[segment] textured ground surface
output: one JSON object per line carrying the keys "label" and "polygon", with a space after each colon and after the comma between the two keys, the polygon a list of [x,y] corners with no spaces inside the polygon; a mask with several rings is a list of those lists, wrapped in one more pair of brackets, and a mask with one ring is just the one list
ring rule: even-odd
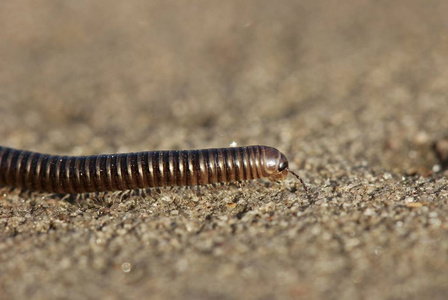
{"label": "textured ground surface", "polygon": [[51,153],[77,155],[161,149],[185,149],[228,146],[234,140],[238,145],[263,144],[277,147],[289,157],[292,166],[307,182],[311,191],[306,195],[292,177],[281,185],[262,182],[247,185],[204,190],[202,200],[188,190],[168,191],[143,197],[115,194],[68,201],[49,195],[1,189],[0,206],[0,291],[2,299],[92,298],[213,299],[444,299],[448,292],[448,187],[446,170],[448,159],[448,6],[446,1],[311,1],[171,1],[26,1],[5,1],[0,4],[0,145]]}

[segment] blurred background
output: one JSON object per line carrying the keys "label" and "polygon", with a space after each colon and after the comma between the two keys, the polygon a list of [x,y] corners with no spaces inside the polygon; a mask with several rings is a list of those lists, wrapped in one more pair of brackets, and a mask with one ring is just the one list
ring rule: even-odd
{"label": "blurred background", "polygon": [[329,152],[336,160],[341,154],[346,160],[365,161],[388,168],[431,167],[433,158],[426,151],[428,144],[446,134],[448,59],[448,21],[444,17],[448,9],[445,1],[396,1],[346,1],[342,3],[331,1],[226,1],[222,2],[196,1],[185,3],[178,1],[127,1],[112,4],[101,1],[19,1],[3,3],[0,10],[0,87],[0,112],[2,145],[55,153],[78,154],[166,149],[224,147],[235,141],[238,145],[265,144],[278,147],[290,156],[317,157]]}
{"label": "blurred background", "polygon": [[[57,266],[55,271],[47,257],[64,257],[64,250],[58,248],[59,240],[68,237],[66,248],[76,250],[71,255],[78,256],[78,245],[90,245],[102,227],[81,208],[81,212],[62,201],[52,205],[59,211],[69,207],[80,221],[50,235],[37,233],[39,226],[26,229],[12,226],[3,213],[5,228],[12,228],[2,247],[10,246],[3,259],[11,254],[6,273],[12,280],[28,274],[29,281],[15,295],[28,296],[37,289],[43,298],[49,295],[31,282],[40,276],[41,269],[27,270],[35,261],[47,266],[45,276],[59,279],[62,274],[68,274],[52,295],[64,295],[64,284],[77,286],[88,297],[143,295],[154,289],[163,297],[231,299],[224,286],[247,299],[273,299],[268,291],[272,286],[285,288],[285,295],[295,298],[302,296],[330,299],[334,290],[345,298],[384,299],[384,293],[393,298],[412,295],[412,288],[420,290],[422,296],[443,297],[446,286],[446,217],[433,232],[429,223],[396,215],[387,220],[400,220],[409,231],[397,233],[394,225],[368,225],[373,215],[382,216],[391,207],[389,201],[401,201],[426,190],[418,186],[409,189],[401,180],[406,175],[431,176],[441,174],[446,163],[439,159],[448,152],[445,141],[448,136],[448,1],[386,1],[364,0],[334,1],[327,0],[309,1],[280,0],[226,1],[86,1],[29,1],[1,1],[0,6],[0,145],[48,153],[74,155],[156,150],[228,147],[233,141],[239,145],[264,144],[280,149],[313,190],[328,187],[329,194],[321,194],[322,203],[333,197],[364,202],[347,212],[340,202],[330,216],[324,215],[328,207],[310,206],[308,219],[300,215],[304,200],[281,210],[275,192],[247,200],[252,211],[267,203],[277,203],[277,209],[269,210],[261,217],[276,233],[271,235],[251,223],[238,238],[229,233],[243,221],[224,210],[215,212],[226,227],[221,231],[199,212],[200,204],[182,207],[187,212],[197,209],[200,222],[211,228],[205,237],[198,234],[191,238],[213,240],[215,245],[236,244],[226,259],[207,256],[186,239],[171,252],[157,246],[145,246],[118,238],[116,252],[89,252],[93,261],[103,255],[112,259],[124,253],[130,257],[139,257],[144,270],[122,285],[124,279],[115,273],[110,264],[87,271],[74,260],[70,274]],[[14,256],[18,240],[33,245],[41,237],[42,257]],[[164,219],[156,218],[147,224],[158,239],[166,236]],[[28,211],[27,200],[17,200],[7,211],[16,216]],[[195,268],[178,271],[180,258],[193,257]],[[346,196],[351,188],[375,183],[388,185],[361,190]],[[177,224],[188,225],[195,217],[176,218]],[[263,252],[264,244],[276,243],[273,252]],[[118,211],[114,218],[131,220],[125,212]],[[290,208],[295,204],[301,209],[291,217]],[[3,281],[8,291],[17,291],[10,282]],[[32,215],[27,218],[38,223],[42,215]],[[156,255],[144,247],[156,247],[160,252]],[[218,269],[227,272],[220,277],[211,272]],[[141,214],[131,209],[129,213],[137,220]],[[335,245],[346,245],[345,252],[338,252]],[[444,187],[433,187],[442,198]],[[427,209],[422,215],[415,213],[415,218],[431,215]],[[21,260],[29,263],[23,270],[19,267]],[[21,212],[12,212],[19,205],[25,205]],[[372,198],[387,204],[370,204]],[[288,223],[269,223],[282,218]],[[251,240],[253,247],[241,252]],[[110,294],[104,294],[104,287],[112,288]],[[165,213],[153,207],[154,215]],[[344,232],[344,223],[354,227]],[[47,278],[42,288],[53,283]],[[181,233],[169,232],[170,239]],[[364,205],[373,205],[366,214]],[[160,273],[151,273],[156,264]],[[245,274],[243,266],[252,267]],[[355,235],[361,242],[353,243]]]}

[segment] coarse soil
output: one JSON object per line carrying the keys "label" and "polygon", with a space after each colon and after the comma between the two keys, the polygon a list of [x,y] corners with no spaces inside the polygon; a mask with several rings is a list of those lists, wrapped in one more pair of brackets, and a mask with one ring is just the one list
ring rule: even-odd
{"label": "coarse soil", "polygon": [[0,191],[0,299],[447,299],[448,287],[448,1],[397,1],[354,0],[282,1],[142,1],[76,1],[26,0],[0,2],[0,145],[52,154],[81,155],[151,150],[194,149],[262,144],[276,147],[288,157],[291,168],[305,180],[309,189],[306,194],[293,175],[280,183],[266,181],[202,188],[200,196],[191,189],[166,189],[137,193],[122,192],[68,197],[2,187]]}

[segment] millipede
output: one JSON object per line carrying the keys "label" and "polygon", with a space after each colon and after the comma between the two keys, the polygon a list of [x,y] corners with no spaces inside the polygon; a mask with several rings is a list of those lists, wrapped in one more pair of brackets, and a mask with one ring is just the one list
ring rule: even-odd
{"label": "millipede", "polygon": [[291,172],[301,183],[306,191],[306,186],[300,176],[289,169],[288,161],[283,153],[274,148],[260,145],[254,146],[204,149],[200,150],[152,151],[116,154],[107,154],[84,156],[65,156],[51,155],[0,146],[0,185],[52,193],[71,194],[101,192],[165,187],[188,186],[197,186],[213,184],[228,183],[267,178],[273,181],[283,180]]}

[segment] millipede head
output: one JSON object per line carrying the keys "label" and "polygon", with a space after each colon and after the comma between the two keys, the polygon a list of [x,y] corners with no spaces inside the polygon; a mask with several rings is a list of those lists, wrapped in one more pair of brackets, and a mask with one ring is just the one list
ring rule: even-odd
{"label": "millipede head", "polygon": [[267,170],[269,174],[268,178],[273,181],[284,180],[287,176],[289,172],[300,181],[303,187],[306,192],[308,190],[304,182],[299,175],[289,169],[289,164],[287,159],[285,155],[276,149],[274,148],[266,147],[265,157]]}
{"label": "millipede head", "polygon": [[274,148],[266,147],[265,150],[265,168],[266,176],[272,181],[284,180],[288,173],[288,162],[284,154]]}
{"label": "millipede head", "polygon": [[289,171],[289,173],[290,173],[300,181],[305,191],[307,191],[308,190],[304,182],[298,174],[289,169],[289,164],[285,156],[282,153],[278,166],[278,173],[279,171],[281,175],[285,174],[285,178]]}

